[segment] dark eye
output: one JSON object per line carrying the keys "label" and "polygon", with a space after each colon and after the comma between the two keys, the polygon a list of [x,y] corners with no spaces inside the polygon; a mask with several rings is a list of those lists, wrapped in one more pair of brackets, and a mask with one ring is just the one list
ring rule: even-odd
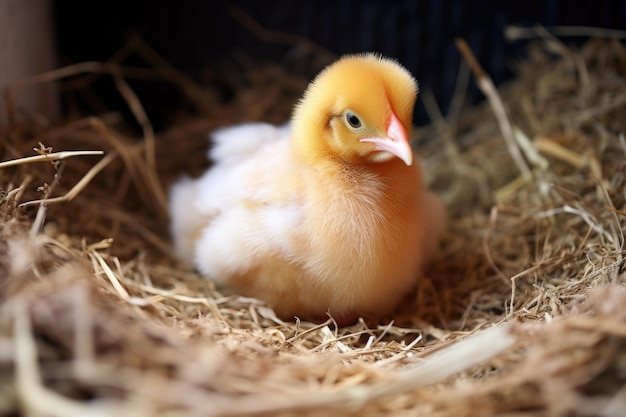
{"label": "dark eye", "polygon": [[354,113],[348,112],[347,112],[345,117],[348,124],[353,128],[359,128],[363,125],[362,124],[358,116],[357,117]]}

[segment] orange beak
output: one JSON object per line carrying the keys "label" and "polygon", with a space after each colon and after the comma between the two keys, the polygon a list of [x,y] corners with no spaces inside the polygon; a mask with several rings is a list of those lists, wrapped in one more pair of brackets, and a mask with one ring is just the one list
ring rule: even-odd
{"label": "orange beak", "polygon": [[399,158],[409,166],[412,165],[413,159],[413,152],[409,142],[407,132],[398,118],[392,110],[386,133],[386,137],[364,138],[360,139],[360,142],[374,143],[376,151],[388,152]]}

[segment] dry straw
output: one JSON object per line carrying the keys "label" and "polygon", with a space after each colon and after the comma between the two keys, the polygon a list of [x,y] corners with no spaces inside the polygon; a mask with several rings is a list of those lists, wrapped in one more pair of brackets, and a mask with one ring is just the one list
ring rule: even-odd
{"label": "dry straw", "polygon": [[[626,47],[618,40],[591,40],[578,50],[537,29],[544,39],[532,45],[513,82],[496,89],[483,71],[475,74],[489,101],[469,109],[460,105],[469,74],[466,66],[459,72],[459,88],[450,117],[442,117],[431,94],[423,94],[434,123],[414,131],[430,186],[444,197],[451,217],[441,252],[413,293],[389,319],[337,329],[331,316],[325,324],[281,321],[262,302],[232,294],[178,265],[171,255],[163,200],[169,183],[184,171],[198,174],[204,167],[205,134],[214,127],[254,119],[282,121],[308,81],[271,64],[249,67],[241,56],[239,71],[228,71],[235,97],[225,103],[209,86],[201,86],[169,66],[137,38],[110,62],[77,64],[9,86],[6,109],[9,121],[0,131],[0,284],[0,415],[59,416],[132,416],[331,415],[526,416],[567,415],[622,416],[626,406],[626,267],[623,259],[626,219]],[[72,120],[57,125],[19,111],[12,100],[28,84],[54,81],[82,92],[96,76],[112,76],[142,130],[138,138],[112,113]],[[128,78],[157,78],[177,85],[197,111],[196,116],[180,116],[166,131],[155,133]],[[121,66],[123,59],[134,52],[156,68],[150,71]],[[460,46],[471,62],[471,51]]]}

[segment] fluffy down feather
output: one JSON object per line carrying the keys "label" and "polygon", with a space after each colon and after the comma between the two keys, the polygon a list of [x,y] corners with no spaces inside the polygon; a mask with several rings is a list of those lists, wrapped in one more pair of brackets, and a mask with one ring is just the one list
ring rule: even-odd
{"label": "fluffy down feather", "polygon": [[265,300],[281,316],[287,319],[295,317],[316,321],[325,319],[327,311],[342,324],[348,324],[360,317],[377,317],[391,311],[418,279],[425,261],[435,251],[444,222],[444,208],[438,198],[424,189],[419,165],[415,163],[408,139],[418,86],[409,73],[396,62],[373,54],[345,56],[320,73],[310,85],[294,111],[291,123],[281,127],[260,123],[224,128],[213,134],[214,145],[209,155],[215,164],[199,179],[182,178],[170,191],[171,230],[177,254],[209,278],[233,288],[241,294]]}

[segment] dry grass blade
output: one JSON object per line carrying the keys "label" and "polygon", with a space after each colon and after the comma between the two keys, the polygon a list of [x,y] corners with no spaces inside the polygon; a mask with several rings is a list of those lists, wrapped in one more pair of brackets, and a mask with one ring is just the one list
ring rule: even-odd
{"label": "dry grass blade", "polygon": [[279,44],[285,44],[308,49],[310,53],[325,59],[329,57],[336,58],[335,54],[308,39],[290,33],[271,30],[266,29],[257,22],[240,8],[236,7],[230,7],[230,15],[241,23],[247,29],[260,39],[264,41]]}
{"label": "dry grass blade", "polygon": [[482,68],[471,51],[465,40],[461,39],[457,39],[457,47],[465,58],[473,72],[479,87],[488,99],[494,112],[504,139],[510,154],[525,180],[530,180],[532,176],[531,172],[517,146],[515,140],[512,127],[501,99],[496,88],[491,79]]}
{"label": "dry grass blade", "polygon": [[582,168],[585,164],[585,160],[583,157],[552,140],[550,138],[539,136],[534,139],[533,143],[537,150],[546,154],[557,158],[569,164],[578,169]]}
{"label": "dry grass blade", "polygon": [[167,198],[158,177],[155,157],[156,150],[154,130],[150,121],[146,114],[142,105],[138,97],[130,87],[123,77],[120,69],[114,66],[113,77],[120,92],[126,100],[137,121],[143,130],[146,162],[147,167],[145,176],[150,187],[153,191],[161,218],[167,218]]}
{"label": "dry grass blade", "polygon": [[79,156],[98,155],[102,155],[104,151],[62,151],[53,153],[21,158],[0,162],[0,169],[9,167],[14,166],[38,162],[47,162],[61,160],[72,157]]}
{"label": "dry grass blade", "polygon": [[20,207],[39,204],[50,204],[68,202],[74,199],[89,183],[100,172],[117,157],[117,153],[113,152],[106,156],[95,165],[63,196],[30,201],[20,204]]}
{"label": "dry grass blade", "polygon": [[104,73],[112,76],[120,93],[124,98],[144,133],[145,166],[140,165],[144,168],[142,172],[157,210],[162,219],[167,218],[167,204],[164,190],[157,172],[155,155],[156,149],[154,134],[154,129],[144,110],[140,100],[124,79],[122,67],[116,63],[105,63],[92,61],[67,66],[35,76],[24,78],[15,82],[7,88],[9,100],[14,101],[13,97],[17,96],[22,88],[35,84],[57,81],[64,78],[84,73]]}
{"label": "dry grass blade", "polygon": [[[550,32],[555,36],[562,37],[595,37],[621,39],[626,39],[626,31],[622,30],[585,26],[555,26],[550,28]],[[538,27],[526,27],[511,25],[506,27],[505,32],[505,37],[510,41],[542,37],[545,33]]]}
{"label": "dry grass blade", "polygon": [[113,410],[104,404],[95,404],[90,408],[81,402],[69,399],[55,392],[48,389],[43,385],[38,367],[38,357],[36,343],[33,336],[30,321],[26,307],[22,302],[18,301],[13,304],[15,343],[16,385],[20,399],[29,415],[47,415],[55,417],[71,417],[75,416],[102,417],[110,416]]}
{"label": "dry grass blade", "polygon": [[463,341],[443,349],[413,368],[400,373],[384,383],[367,387],[357,386],[342,390],[336,390],[315,396],[307,395],[290,397],[266,402],[260,398],[252,397],[241,402],[227,414],[244,414],[248,415],[280,412],[287,409],[305,409],[321,407],[337,407],[337,409],[358,409],[383,398],[398,395],[440,382],[457,373],[488,360],[501,353],[513,344],[513,339],[503,327],[497,327],[477,334]]}

